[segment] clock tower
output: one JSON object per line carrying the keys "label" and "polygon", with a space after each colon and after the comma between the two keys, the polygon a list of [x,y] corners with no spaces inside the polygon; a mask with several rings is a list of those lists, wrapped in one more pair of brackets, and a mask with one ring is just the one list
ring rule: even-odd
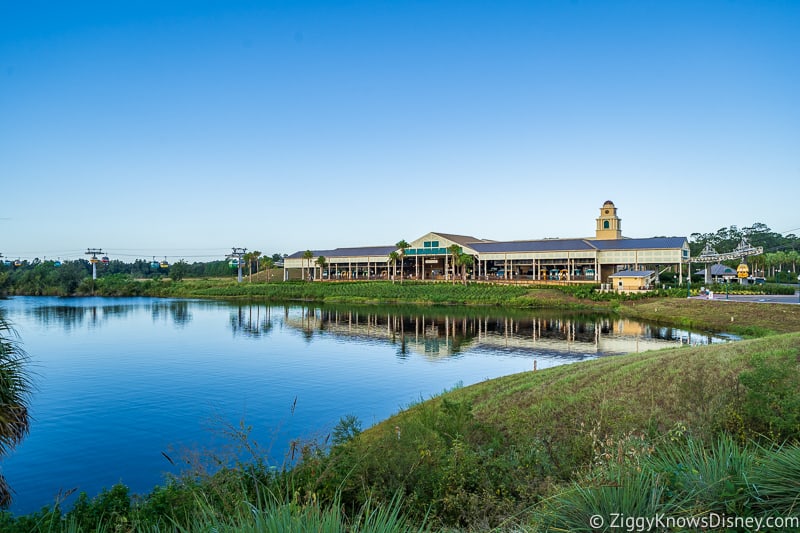
{"label": "clock tower", "polygon": [[612,201],[607,200],[600,209],[600,216],[597,220],[596,235],[596,240],[622,239],[621,228],[621,221],[617,214],[617,210]]}

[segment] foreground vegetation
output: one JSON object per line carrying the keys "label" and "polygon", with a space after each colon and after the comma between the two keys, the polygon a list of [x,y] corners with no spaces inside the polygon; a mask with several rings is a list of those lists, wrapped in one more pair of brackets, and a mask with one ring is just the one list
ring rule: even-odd
{"label": "foreground vegetation", "polygon": [[798,515],[800,462],[800,332],[721,345],[687,347],[602,359],[513,375],[454,390],[412,406],[363,433],[358,419],[346,416],[328,437],[319,442],[296,443],[298,461],[292,469],[274,470],[263,451],[254,448],[243,431],[240,441],[250,457],[237,465],[209,475],[194,469],[145,495],[131,496],[124,486],[116,486],[91,500],[83,494],[69,511],[56,506],[25,516],[0,515],[0,531],[377,531],[442,530],[589,531],[588,518],[593,515],[651,516],[657,512],[687,519],[713,513],[761,518]]}

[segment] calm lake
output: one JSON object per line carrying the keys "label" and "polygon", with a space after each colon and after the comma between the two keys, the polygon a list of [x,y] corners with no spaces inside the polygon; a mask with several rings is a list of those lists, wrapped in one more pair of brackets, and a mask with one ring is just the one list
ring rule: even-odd
{"label": "calm lake", "polygon": [[230,430],[244,424],[251,427],[250,438],[269,453],[270,462],[281,467],[292,439],[323,438],[343,415],[357,415],[365,429],[415,402],[461,384],[466,385],[509,374],[602,357],[677,345],[724,342],[725,338],[623,320],[532,311],[508,313],[490,309],[270,305],[141,298],[81,298],[17,297],[0,301],[0,310],[14,325],[29,356],[36,389],[31,401],[32,423],[30,435],[0,465],[16,496],[11,511],[24,514],[53,503],[58,496],[74,489],[93,495],[121,481],[140,494],[163,482],[165,473],[178,473],[187,458],[207,450],[220,451],[232,443]]}

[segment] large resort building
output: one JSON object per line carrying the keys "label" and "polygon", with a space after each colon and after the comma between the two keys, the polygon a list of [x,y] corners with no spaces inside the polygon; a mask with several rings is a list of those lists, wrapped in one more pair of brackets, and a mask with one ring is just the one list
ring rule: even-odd
{"label": "large resort building", "polygon": [[[682,265],[688,262],[691,255],[686,237],[625,238],[621,234],[621,220],[612,201],[606,201],[600,209],[594,238],[552,239],[516,241],[496,241],[446,233],[431,232],[409,243],[409,247],[403,250],[395,245],[322,250],[300,251],[284,258],[284,279],[362,280],[385,279],[443,280],[461,276],[462,268],[454,266],[453,245],[460,254],[471,255],[472,261],[467,271],[469,280],[589,283],[615,284],[612,288],[623,289],[623,281],[634,279],[639,288],[646,288],[662,270],[673,269],[682,283],[683,273]],[[325,257],[321,266],[319,257]]]}

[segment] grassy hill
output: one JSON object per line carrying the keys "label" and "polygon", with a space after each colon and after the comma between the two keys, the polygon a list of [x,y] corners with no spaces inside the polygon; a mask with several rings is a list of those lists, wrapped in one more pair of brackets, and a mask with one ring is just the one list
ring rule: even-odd
{"label": "grassy hill", "polygon": [[738,443],[796,440],[800,433],[800,332],[720,345],[679,348],[612,357],[512,375],[453,390],[409,408],[357,436],[324,458],[309,456],[296,474],[311,494],[342,491],[347,501],[362,503],[371,498],[390,502],[398,491],[403,495],[407,511],[418,519],[426,516],[446,525],[478,531],[532,514],[548,500],[613,456],[618,463],[680,442],[713,442],[725,434]]}

